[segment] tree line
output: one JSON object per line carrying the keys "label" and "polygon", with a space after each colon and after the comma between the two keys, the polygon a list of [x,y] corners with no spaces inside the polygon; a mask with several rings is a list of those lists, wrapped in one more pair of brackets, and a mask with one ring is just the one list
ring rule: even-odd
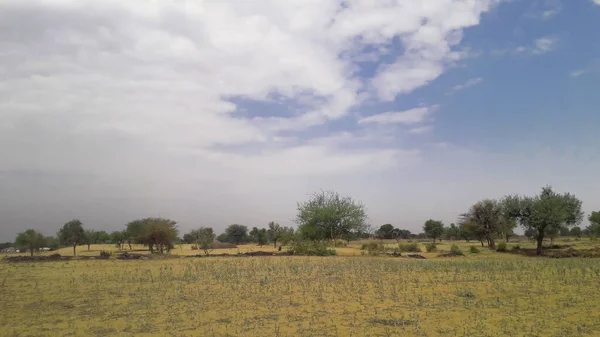
{"label": "tree line", "polygon": [[557,193],[550,187],[544,187],[538,195],[532,196],[509,195],[499,199],[485,199],[474,204],[458,218],[458,223],[445,227],[442,221],[430,219],[423,224],[423,233],[413,234],[408,230],[397,228],[390,224],[384,224],[374,231],[369,224],[365,205],[351,198],[332,191],[322,191],[315,193],[306,201],[297,204],[296,229],[282,226],[275,222],[270,222],[266,228],[249,227],[234,223],[217,237],[211,227],[201,227],[186,233],[180,240],[176,221],[160,218],[146,218],[129,222],[124,230],[110,233],[103,231],[85,230],[81,221],[77,219],[71,220],[62,226],[55,237],[46,237],[38,231],[30,229],[18,234],[15,243],[19,247],[33,253],[44,247],[72,246],[75,255],[77,245],[94,244],[112,243],[122,249],[124,245],[143,244],[153,253],[168,253],[176,243],[192,244],[208,253],[217,242],[237,244],[250,243],[265,245],[272,243],[275,247],[301,241],[324,241],[343,240],[347,241],[366,238],[396,239],[429,238],[433,240],[450,239],[479,240],[483,245],[485,241],[491,249],[495,249],[495,241],[499,239],[509,240],[518,224],[524,229],[527,236],[537,241],[537,252],[541,255],[543,240],[547,237],[551,239],[559,235],[589,236],[600,236],[600,212],[592,212],[589,216],[590,225],[584,230],[577,226],[583,220],[582,202],[570,193]]}

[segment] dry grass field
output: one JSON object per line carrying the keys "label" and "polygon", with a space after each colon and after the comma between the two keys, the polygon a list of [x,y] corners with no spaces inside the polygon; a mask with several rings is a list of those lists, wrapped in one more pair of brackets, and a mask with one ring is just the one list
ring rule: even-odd
{"label": "dry grass field", "polygon": [[[539,258],[484,250],[479,254],[469,254],[469,244],[461,242],[465,257],[439,258],[437,253],[420,253],[429,259],[423,260],[387,257],[360,256],[359,242],[338,250],[339,257],[298,257],[294,256],[260,257],[169,258],[128,261],[112,259],[25,263],[0,263],[0,297],[2,301],[0,320],[0,336],[40,336],[457,336],[600,336],[600,260],[575,258],[561,259]],[[117,248],[97,245],[87,252],[87,246],[80,247],[80,254],[98,255],[99,250]],[[199,254],[188,246],[175,248],[173,255]],[[578,248],[594,245],[584,240],[576,242]],[[241,246],[240,251],[256,250],[257,246]],[[445,242],[438,249],[449,249]],[[69,255],[68,247],[60,254]]]}

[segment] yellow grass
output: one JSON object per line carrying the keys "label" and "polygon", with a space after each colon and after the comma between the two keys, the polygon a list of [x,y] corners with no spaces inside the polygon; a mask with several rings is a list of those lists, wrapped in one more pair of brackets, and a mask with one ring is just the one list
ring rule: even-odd
{"label": "yellow grass", "polygon": [[[429,260],[417,260],[370,256],[181,258],[153,260],[83,260],[31,263],[0,263],[0,297],[2,301],[0,320],[0,336],[495,336],[600,336],[600,260],[531,258],[512,254],[503,254],[482,250],[482,254],[468,254],[469,244],[462,242],[466,257],[437,258],[437,253],[422,253]],[[337,250],[345,255],[361,254],[355,242],[348,247]],[[188,255],[199,253],[186,245],[174,249],[173,254]],[[97,255],[99,250],[113,248],[97,245],[88,254],[86,245],[78,254]],[[258,249],[251,246],[241,246],[240,251]],[[586,241],[580,241],[579,246],[592,246]],[[439,248],[447,250],[449,246],[445,241]],[[259,247],[267,251],[273,247]]]}

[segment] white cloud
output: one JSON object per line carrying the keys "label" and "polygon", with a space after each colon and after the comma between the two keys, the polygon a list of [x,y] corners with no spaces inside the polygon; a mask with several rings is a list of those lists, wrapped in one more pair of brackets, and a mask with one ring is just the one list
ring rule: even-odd
{"label": "white cloud", "polygon": [[429,125],[425,126],[422,126],[410,129],[409,132],[409,133],[414,134],[422,134],[430,132],[433,130],[433,126]]}
{"label": "white cloud", "polygon": [[534,45],[532,51],[533,54],[542,54],[547,53],[555,49],[558,41],[556,38],[550,37],[542,37],[544,38],[539,38],[535,40]]}
{"label": "white cloud", "polygon": [[409,110],[396,112],[392,111],[361,118],[359,121],[360,124],[372,123],[383,124],[416,124],[424,122],[431,113],[436,110],[438,106],[434,105],[434,106],[423,107],[411,109]]}
{"label": "white cloud", "polygon": [[591,0],[594,4],[599,5],[600,5],[600,0]]}
{"label": "white cloud", "polygon": [[463,90],[474,86],[483,82],[483,78],[479,77],[477,78],[473,78],[466,81],[465,83],[453,86],[451,91],[450,92],[450,93],[454,93]]}
{"label": "white cloud", "polygon": [[560,10],[555,8],[551,9],[544,10],[541,14],[541,19],[544,20],[548,20],[553,18],[558,14],[560,13]]}

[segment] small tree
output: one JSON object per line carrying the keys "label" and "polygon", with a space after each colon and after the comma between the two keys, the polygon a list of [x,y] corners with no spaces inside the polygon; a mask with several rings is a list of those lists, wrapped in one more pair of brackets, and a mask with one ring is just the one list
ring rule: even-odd
{"label": "small tree", "polygon": [[125,232],[123,231],[113,231],[109,236],[112,243],[118,246],[119,250],[122,250],[123,247],[122,247],[125,241]]}
{"label": "small tree", "polygon": [[268,225],[268,231],[267,229],[268,236],[271,242],[273,242],[275,249],[277,246],[277,241],[282,237],[283,233],[283,229],[278,223],[271,221]]}
{"label": "small tree", "polygon": [[95,231],[93,230],[85,230],[84,233],[85,243],[86,243],[88,248],[88,252],[90,251],[90,247],[93,242],[94,244],[94,237]]}
{"label": "small tree", "polygon": [[267,230],[264,228],[263,228],[259,230],[258,231],[256,239],[256,243],[260,246],[263,246],[268,244],[268,242],[269,238]]}
{"label": "small tree", "polygon": [[349,197],[344,197],[333,191],[322,191],[312,195],[308,201],[302,203],[298,203],[298,213],[296,218],[296,222],[299,226],[298,230],[304,238],[314,240],[324,240],[343,239],[351,236],[351,234],[358,233],[365,229],[367,217],[364,205],[355,201]]}
{"label": "small tree", "polygon": [[432,239],[434,244],[435,244],[436,240],[437,239],[441,238],[444,232],[444,227],[443,222],[430,219],[425,222],[425,223],[423,227],[423,230],[427,236],[428,237]]}
{"label": "small tree", "polygon": [[582,236],[582,229],[578,226],[574,226],[570,231],[570,236],[575,236],[573,237],[581,238]]}
{"label": "small tree", "polygon": [[569,228],[562,226],[564,227],[560,227],[559,232],[561,237],[566,237],[570,236],[571,230]]}
{"label": "small tree", "polygon": [[196,242],[199,248],[203,250],[206,255],[209,255],[213,247],[215,239],[215,235],[213,229],[209,227],[200,227],[196,232]]}
{"label": "small tree", "polygon": [[248,228],[245,226],[237,224],[233,224],[228,227],[227,228],[225,232],[227,236],[228,240],[228,242],[233,243],[237,245],[241,243],[247,242],[248,238]]}
{"label": "small tree", "polygon": [[383,224],[376,232],[376,236],[381,239],[393,239],[395,235],[400,233],[394,233],[395,227],[391,224]]}
{"label": "small tree", "polygon": [[38,231],[31,229],[29,229],[24,232],[18,234],[15,241],[16,245],[19,249],[29,251],[33,257],[34,252],[38,252],[45,244],[45,238],[43,234]]}
{"label": "small tree", "polygon": [[469,227],[474,236],[481,241],[483,247],[483,240],[486,240],[490,249],[495,249],[495,239],[499,236],[504,236],[511,225],[504,213],[503,204],[495,200],[486,199],[471,206],[468,212],[462,215],[462,222]]}
{"label": "small tree", "polygon": [[84,244],[86,241],[85,231],[84,231],[82,222],[78,219],[74,219],[64,224],[57,234],[60,241],[65,245],[74,247],[73,248],[74,257],[76,254],[76,246],[80,244]]}
{"label": "small tree", "polygon": [[55,250],[59,248],[60,246],[60,240],[57,238],[53,236],[47,236],[45,239],[45,243],[46,247],[50,248],[50,250]]}
{"label": "small tree", "polygon": [[505,198],[505,202],[509,216],[516,220],[526,229],[532,229],[537,231],[536,239],[537,245],[536,253],[541,256],[543,247],[543,240],[547,232],[555,229],[559,229],[561,226],[570,227],[577,225],[583,220],[583,213],[581,210],[581,201],[573,195],[568,193],[563,194],[559,194],[553,191],[551,187],[548,186],[543,188],[540,194],[534,197],[509,196]]}

